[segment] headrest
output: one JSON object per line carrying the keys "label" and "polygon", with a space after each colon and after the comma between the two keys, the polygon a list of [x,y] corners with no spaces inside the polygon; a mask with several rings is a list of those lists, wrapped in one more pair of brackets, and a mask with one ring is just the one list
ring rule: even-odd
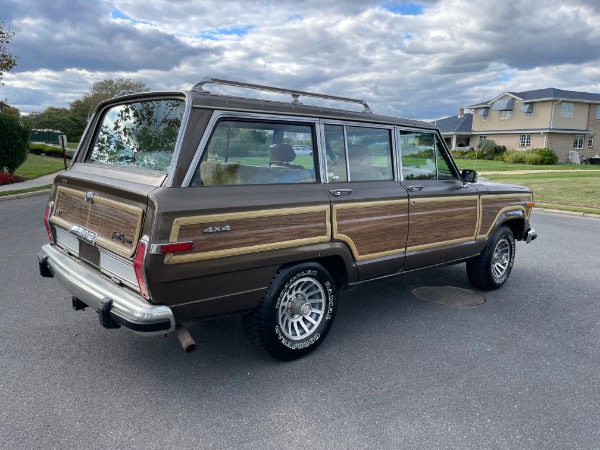
{"label": "headrest", "polygon": [[283,143],[277,143],[279,144],[274,144],[269,147],[269,157],[271,162],[289,163],[295,159],[296,155],[291,145]]}

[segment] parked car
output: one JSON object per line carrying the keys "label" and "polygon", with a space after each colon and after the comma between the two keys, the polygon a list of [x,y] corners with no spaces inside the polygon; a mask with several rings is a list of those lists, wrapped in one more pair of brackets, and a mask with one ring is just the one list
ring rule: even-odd
{"label": "parked car", "polygon": [[[339,292],[363,282],[466,261],[467,277],[477,289],[497,289],[505,283],[513,267],[516,240],[529,243],[538,236],[528,223],[533,205],[532,193],[528,188],[477,181],[476,171],[458,171],[437,128],[428,123],[373,114],[365,101],[206,78],[190,91],[138,93],[115,98],[99,104],[67,172],[56,177],[43,220],[50,241],[38,253],[41,276],[53,277],[71,293],[74,310],[93,309],[106,329],[123,327],[144,335],[175,334],[188,352],[196,345],[184,326],[188,321],[241,313],[248,337],[278,359],[290,360],[306,355],[323,342],[332,325],[340,299]],[[211,94],[203,88],[208,82],[292,94],[292,103]],[[364,105],[364,112],[308,106],[294,101],[302,95]],[[311,142],[313,157],[295,161],[297,150],[285,142]]]}
{"label": "parked car", "polygon": [[311,156],[312,154],[312,148],[311,148],[306,145],[293,145],[292,148],[296,155],[306,155]]}

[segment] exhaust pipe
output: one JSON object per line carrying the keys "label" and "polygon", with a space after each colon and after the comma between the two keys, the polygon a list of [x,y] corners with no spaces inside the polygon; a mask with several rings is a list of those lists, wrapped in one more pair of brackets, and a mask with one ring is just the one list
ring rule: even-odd
{"label": "exhaust pipe", "polygon": [[187,353],[192,353],[196,348],[196,344],[194,340],[190,334],[185,326],[181,325],[177,325],[174,332],[178,339],[183,349]]}

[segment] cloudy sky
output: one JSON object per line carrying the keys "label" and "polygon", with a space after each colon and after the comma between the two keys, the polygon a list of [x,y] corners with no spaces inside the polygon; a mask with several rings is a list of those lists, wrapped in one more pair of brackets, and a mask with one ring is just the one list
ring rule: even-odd
{"label": "cloudy sky", "polygon": [[94,82],[110,78],[125,77],[141,79],[155,91],[188,88],[206,76],[365,99],[377,113],[422,119],[434,119],[456,114],[459,107],[490,99],[505,91],[519,91],[549,87],[600,93],[600,2],[596,0],[417,0],[413,1],[351,0],[0,0],[0,22],[16,33],[8,49],[18,58],[18,65],[4,76],[0,97],[23,112],[42,111],[49,106],[65,107],[89,91]]}

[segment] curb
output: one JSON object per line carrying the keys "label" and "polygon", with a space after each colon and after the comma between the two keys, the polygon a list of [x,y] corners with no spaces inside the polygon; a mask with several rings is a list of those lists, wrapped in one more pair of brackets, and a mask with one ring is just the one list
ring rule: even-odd
{"label": "curb", "polygon": [[559,210],[540,208],[536,208],[533,213],[534,214],[542,213],[543,214],[554,214],[572,216],[583,217],[595,219],[600,219],[600,214],[585,213],[579,212]]}
{"label": "curb", "polygon": [[17,199],[30,197],[42,195],[47,195],[52,191],[49,189],[44,189],[44,190],[22,193],[10,195],[8,195],[0,197],[0,202],[7,200]]}

